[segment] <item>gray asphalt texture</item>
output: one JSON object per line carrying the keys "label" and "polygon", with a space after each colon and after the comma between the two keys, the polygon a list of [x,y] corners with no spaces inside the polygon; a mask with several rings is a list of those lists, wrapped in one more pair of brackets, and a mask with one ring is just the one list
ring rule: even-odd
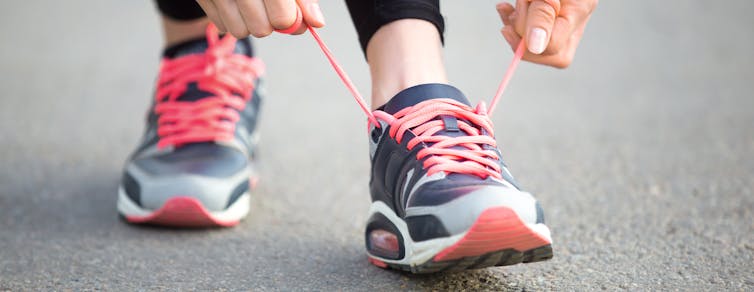
{"label": "gray asphalt texture", "polygon": [[[0,13],[0,262],[0,290],[399,290],[703,290],[754,291],[754,39],[751,1],[603,1],[592,18],[574,64],[564,71],[523,63],[494,116],[498,139],[510,168],[524,186],[542,201],[554,238],[555,258],[548,262],[441,275],[413,276],[376,268],[366,261],[362,234],[368,205],[368,154],[365,119],[310,37],[273,36],[256,42],[259,54],[268,64],[267,84],[268,98],[264,103],[261,152],[262,181],[254,196],[251,216],[236,228],[196,231],[136,227],[125,224],[116,217],[116,192],[123,163],[139,139],[157,71],[161,42],[157,16],[150,1],[32,1],[9,2]],[[493,1],[443,1],[447,21],[446,56],[451,80],[475,101],[490,99],[512,54],[501,38]],[[322,1],[329,26],[320,32],[364,93],[369,91],[368,71],[342,1]]]}

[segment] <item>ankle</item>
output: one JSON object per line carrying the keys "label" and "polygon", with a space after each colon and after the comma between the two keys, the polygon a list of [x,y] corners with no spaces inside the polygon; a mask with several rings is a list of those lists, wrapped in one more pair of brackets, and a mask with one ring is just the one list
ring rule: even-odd
{"label": "ankle", "polygon": [[205,17],[200,19],[187,21],[178,21],[166,17],[162,17],[163,30],[164,30],[165,47],[169,47],[181,43],[191,40],[204,37],[209,20]]}
{"label": "ankle", "polygon": [[378,86],[377,84],[373,84],[372,91],[372,103],[371,105],[373,110],[382,106],[392,99],[394,96],[407,89],[422,85],[437,84],[449,84],[446,78],[439,78],[435,76],[427,75],[415,75],[405,77],[390,83],[383,83]]}
{"label": "ankle", "polygon": [[404,89],[422,84],[433,83],[448,83],[442,56],[442,46],[439,33],[434,25],[428,21],[416,19],[404,19],[393,22],[382,27],[374,34],[367,47],[367,56],[372,78],[372,109],[380,107],[396,94]]}

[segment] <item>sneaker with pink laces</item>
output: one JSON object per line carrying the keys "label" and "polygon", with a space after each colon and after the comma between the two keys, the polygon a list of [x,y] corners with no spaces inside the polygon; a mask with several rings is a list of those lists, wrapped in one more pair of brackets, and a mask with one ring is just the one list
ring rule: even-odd
{"label": "sneaker with pink laces", "polygon": [[457,88],[442,84],[425,84],[405,89],[373,114],[380,126],[371,125],[370,136],[372,169],[370,187],[372,202],[365,237],[369,259],[374,265],[419,273],[427,273],[462,270],[540,261],[550,259],[552,255],[550,231],[545,224],[542,208],[532,195],[520,189],[503,162],[493,134],[493,127],[483,103],[473,109],[465,96]]}
{"label": "sneaker with pink laces", "polygon": [[253,57],[250,40],[246,39],[240,41],[229,35],[219,38],[216,27],[209,25],[205,38],[186,42],[167,49],[161,64],[153,105],[148,113],[146,130],[141,143],[127,161],[118,195],[117,210],[127,222],[184,227],[231,226],[236,224],[249,213],[250,196],[249,192],[257,179],[252,158],[255,154],[257,119],[260,105],[259,78],[265,69],[261,60]]}

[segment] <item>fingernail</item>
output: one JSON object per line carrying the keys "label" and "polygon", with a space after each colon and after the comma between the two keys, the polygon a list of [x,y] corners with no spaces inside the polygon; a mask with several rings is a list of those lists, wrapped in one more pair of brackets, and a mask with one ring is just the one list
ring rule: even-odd
{"label": "fingernail", "polygon": [[533,28],[530,32],[529,36],[528,49],[531,53],[536,54],[541,54],[546,49],[547,35],[546,31],[540,28]]}
{"label": "fingernail", "polygon": [[310,13],[311,11],[313,15],[312,15],[315,19],[316,20],[324,25],[325,23],[324,17],[319,4],[315,2],[316,3],[310,3],[309,6]]}

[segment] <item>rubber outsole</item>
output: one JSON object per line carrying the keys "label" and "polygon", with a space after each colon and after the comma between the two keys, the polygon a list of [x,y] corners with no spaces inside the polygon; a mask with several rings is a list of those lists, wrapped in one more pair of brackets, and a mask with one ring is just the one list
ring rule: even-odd
{"label": "rubber outsole", "polygon": [[[122,219],[128,223],[170,227],[189,228],[231,227],[237,225],[246,216],[246,212],[237,216],[232,216],[231,219],[223,219],[214,214],[206,209],[200,201],[193,197],[185,196],[176,196],[171,198],[160,208],[145,215],[129,215],[120,210],[120,200],[119,203],[119,214]],[[249,184],[250,186],[249,190],[255,189],[258,183],[258,177],[255,176],[250,178]],[[235,204],[248,204],[248,194],[241,197]],[[123,197],[118,199],[128,200],[128,198]],[[135,205],[135,203],[131,202],[126,205]],[[232,205],[229,209],[233,209]]]}
{"label": "rubber outsole", "polygon": [[509,249],[487,253],[479,256],[473,256],[465,257],[453,260],[439,261],[431,260],[423,264],[415,266],[395,264],[383,262],[370,257],[370,262],[375,265],[382,268],[389,268],[400,271],[409,272],[417,274],[423,274],[449,272],[457,272],[467,270],[485,268],[495,266],[506,266],[524,263],[530,263],[548,260],[553,257],[553,253],[551,245],[547,245],[523,252],[518,251],[514,249]]}
{"label": "rubber outsole", "polygon": [[216,218],[208,211],[204,207],[197,199],[190,197],[174,197],[170,199],[159,209],[147,216],[124,216],[127,222],[137,224],[144,224],[177,227],[188,227],[192,228],[211,227],[228,227],[237,225],[241,220],[220,220]]}
{"label": "rubber outsole", "polygon": [[379,267],[388,268],[415,273],[431,273],[484,268],[494,266],[504,266],[522,263],[529,263],[547,260],[553,257],[553,253],[549,236],[544,236],[525,224],[513,210],[507,207],[496,207],[483,211],[474,223],[462,237],[453,244],[441,250],[429,260],[419,265],[400,264],[383,261],[376,257],[370,256],[369,261]]}
{"label": "rubber outsole", "polygon": [[527,251],[542,246],[550,244],[550,240],[544,237],[528,227],[518,216],[513,210],[507,207],[497,207],[488,209],[481,213],[473,225],[470,227],[465,236],[453,245],[439,252],[434,258],[435,261],[439,261],[452,260],[472,256],[476,256],[499,250],[510,249],[521,251]]}

